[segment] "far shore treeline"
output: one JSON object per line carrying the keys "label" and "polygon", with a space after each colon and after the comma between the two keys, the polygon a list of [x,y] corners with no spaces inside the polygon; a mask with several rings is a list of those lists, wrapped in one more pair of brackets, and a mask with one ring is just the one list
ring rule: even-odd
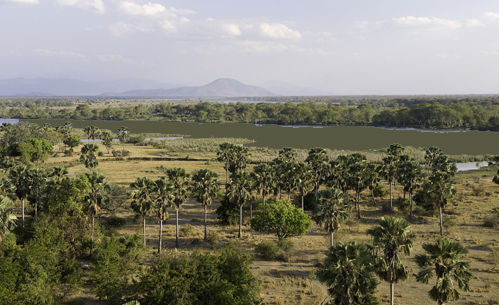
{"label": "far shore treeline", "polygon": [[325,125],[329,126],[342,125],[400,127],[408,127],[432,129],[452,129],[499,130],[499,96],[462,96],[440,97],[266,97],[261,99],[270,102],[259,102],[241,98],[239,103],[205,102],[200,99],[180,101],[153,99],[135,99],[92,97],[74,97],[35,98],[5,97],[0,99],[0,117],[28,119],[61,119],[132,120],[188,121],[205,122],[234,122],[264,124],[305,125]]}

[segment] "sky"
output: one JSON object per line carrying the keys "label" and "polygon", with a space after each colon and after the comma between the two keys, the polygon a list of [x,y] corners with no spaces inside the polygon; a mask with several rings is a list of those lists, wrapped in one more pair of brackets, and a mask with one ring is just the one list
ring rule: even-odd
{"label": "sky", "polygon": [[48,78],[67,77],[85,80],[107,80],[123,78],[140,78],[191,86],[204,85],[218,78],[233,78],[250,85],[259,85],[269,81],[280,81],[303,87],[315,88],[331,94],[344,95],[370,95],[499,94],[499,0],[207,0],[0,0],[0,79],[44,77]]}

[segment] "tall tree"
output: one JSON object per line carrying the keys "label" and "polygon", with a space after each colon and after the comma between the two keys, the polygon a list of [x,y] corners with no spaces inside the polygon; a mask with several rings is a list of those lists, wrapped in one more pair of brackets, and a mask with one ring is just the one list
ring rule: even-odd
{"label": "tall tree", "polygon": [[374,295],[377,284],[378,284],[374,273],[375,269],[370,247],[365,244],[360,244],[354,241],[346,243],[344,242],[338,242],[327,251],[323,266],[317,273],[319,280],[326,284],[333,304],[350,305],[358,304],[369,305],[378,304]]}
{"label": "tall tree", "polygon": [[172,183],[173,187],[174,205],[176,216],[176,248],[180,247],[179,242],[179,226],[178,222],[179,218],[178,216],[179,210],[181,206],[187,199],[187,192],[189,188],[190,175],[186,172],[184,168],[173,168],[165,170],[166,176],[168,180]]}
{"label": "tall tree", "polygon": [[131,203],[131,207],[134,212],[142,216],[143,224],[143,241],[145,247],[146,245],[146,217],[149,212],[153,209],[154,205],[154,201],[152,198],[152,194],[154,190],[154,182],[146,177],[138,178],[129,186],[133,189],[130,195],[133,200]]}
{"label": "tall tree", "polygon": [[383,158],[383,174],[389,184],[390,194],[390,207],[393,212],[393,196],[392,192],[393,184],[394,184],[397,173],[397,159],[394,155],[390,155],[388,156]]}
{"label": "tall tree", "polygon": [[242,234],[243,206],[250,199],[251,181],[250,176],[248,172],[244,170],[238,170],[231,174],[231,179],[228,188],[227,196],[232,200],[236,202],[239,206],[239,232],[238,237],[241,238]]}
{"label": "tall tree", "polygon": [[202,204],[204,208],[204,240],[208,239],[207,238],[207,206],[211,204],[216,196],[220,188],[218,179],[218,175],[214,172],[208,169],[202,169],[195,172],[192,178],[193,183],[192,188],[193,193],[196,198],[198,202]]}
{"label": "tall tree", "polygon": [[125,145],[127,140],[129,136],[129,129],[125,126],[121,126],[118,130],[118,134],[123,143],[123,157],[125,154]]}
{"label": "tall tree", "polygon": [[30,169],[26,172],[29,190],[28,195],[28,199],[34,207],[34,214],[36,218],[38,215],[39,206],[42,202],[42,198],[45,194],[45,188],[47,184],[47,179],[50,173],[45,167],[35,167]]}
{"label": "tall tree", "polygon": [[439,215],[440,235],[443,236],[443,211],[445,207],[456,191],[452,184],[452,174],[447,172],[436,171],[428,178],[429,182],[434,193],[435,204],[439,211]]}
{"label": "tall tree", "polygon": [[303,212],[304,210],[304,199],[305,195],[313,189],[314,185],[314,178],[313,171],[310,165],[304,162],[300,162],[297,167],[297,171],[296,171],[295,175],[297,179],[297,188],[301,198],[301,206]]}
{"label": "tall tree", "polygon": [[413,216],[413,195],[416,188],[417,188],[423,177],[423,176],[420,164],[412,160],[407,160],[409,161],[402,162],[398,170],[399,172],[398,176],[400,181],[404,186],[404,190],[408,192],[409,194],[410,211],[409,215],[412,220]]}
{"label": "tall tree", "polygon": [[263,206],[265,207],[267,195],[269,194],[272,188],[273,184],[273,178],[272,180],[273,175],[272,166],[267,163],[261,163],[254,167],[252,174],[253,179],[255,182],[255,186],[257,190],[261,193]]}
{"label": "tall tree", "polygon": [[226,184],[228,184],[229,172],[230,167],[231,165],[231,161],[233,157],[233,152],[235,145],[234,145],[230,143],[223,143],[219,145],[219,148],[217,152],[217,160],[224,163],[223,169],[224,168],[226,172]]}
{"label": "tall tree", "polygon": [[158,215],[160,227],[159,230],[158,253],[161,253],[162,247],[162,239],[163,225],[163,221],[167,219],[168,215],[168,207],[174,206],[173,184],[165,177],[158,179],[155,183],[155,194],[158,211]]}
{"label": "tall tree", "polygon": [[368,230],[367,233],[373,236],[374,251],[378,254],[375,256],[376,270],[380,278],[386,281],[390,284],[390,305],[394,305],[394,284],[401,280],[406,280],[408,275],[408,271],[401,261],[401,254],[410,255],[413,247],[413,238],[416,236],[411,232],[408,222],[401,218],[387,217],[381,218],[379,226]]}
{"label": "tall tree", "polygon": [[458,300],[461,295],[454,285],[457,283],[459,288],[469,292],[470,288],[469,283],[472,277],[469,263],[462,260],[462,256],[468,253],[467,248],[457,241],[451,240],[444,238],[436,238],[435,243],[424,243],[423,248],[427,254],[420,255],[416,255],[416,262],[421,269],[416,278],[416,280],[427,284],[434,274],[437,278],[436,283],[429,292],[429,297],[440,305],[443,305],[449,301]]}
{"label": "tall tree", "polygon": [[319,187],[320,183],[324,176],[328,163],[328,158],[326,150],[320,147],[316,147],[311,149],[305,161],[310,164],[314,172],[314,180],[315,186],[314,190],[316,201],[318,200],[318,195]]}
{"label": "tall tree", "polygon": [[94,171],[83,174],[87,177],[89,184],[89,192],[86,198],[86,212],[90,215],[91,219],[91,253],[93,254],[94,243],[95,219],[101,208],[104,205],[109,201],[109,196],[107,195],[111,190],[110,186],[107,181],[106,177],[102,174]]}
{"label": "tall tree", "polygon": [[9,178],[14,187],[14,191],[17,197],[21,202],[21,210],[22,216],[21,220],[22,226],[23,228],[25,224],[25,202],[27,197],[29,193],[29,181],[27,173],[28,169],[26,165],[18,164],[10,168],[9,173]]}
{"label": "tall tree", "polygon": [[112,137],[110,133],[106,131],[103,131],[100,136],[100,140],[101,139],[103,144],[106,148],[107,149],[107,153],[109,153],[109,151],[112,147]]}
{"label": "tall tree", "polygon": [[351,209],[348,203],[348,199],[342,191],[338,189],[327,189],[319,192],[319,202],[314,210],[312,218],[318,225],[323,225],[325,230],[330,234],[330,247],[332,247],[334,243],[334,232],[339,231],[341,227],[339,222],[349,217]]}

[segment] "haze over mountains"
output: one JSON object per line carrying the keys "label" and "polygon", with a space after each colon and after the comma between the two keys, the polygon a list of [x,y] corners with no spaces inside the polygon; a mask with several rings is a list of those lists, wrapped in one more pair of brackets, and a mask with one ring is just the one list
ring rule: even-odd
{"label": "haze over mountains", "polygon": [[323,95],[320,91],[308,88],[304,88],[281,82],[270,82],[265,86],[253,86],[244,84],[239,81],[228,78],[221,78],[202,86],[182,86],[149,80],[131,78],[108,81],[86,81],[67,78],[35,78],[31,79],[17,78],[0,80],[0,96],[105,96],[136,97],[174,97],[178,98],[211,97],[251,97],[281,95]]}

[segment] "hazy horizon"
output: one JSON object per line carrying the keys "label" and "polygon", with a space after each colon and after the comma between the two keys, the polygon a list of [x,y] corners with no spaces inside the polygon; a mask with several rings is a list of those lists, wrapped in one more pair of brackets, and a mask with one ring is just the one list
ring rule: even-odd
{"label": "hazy horizon", "polygon": [[197,0],[172,1],[108,0],[0,0],[0,40],[3,46],[0,50],[0,79],[25,78],[71,78],[85,80],[107,80],[127,78],[138,78],[188,86],[205,85],[219,78],[233,78],[251,86],[279,81],[336,95],[428,95],[499,94],[499,59],[497,32],[499,28],[499,1],[432,0],[328,1],[233,1],[223,0],[212,2]]}

